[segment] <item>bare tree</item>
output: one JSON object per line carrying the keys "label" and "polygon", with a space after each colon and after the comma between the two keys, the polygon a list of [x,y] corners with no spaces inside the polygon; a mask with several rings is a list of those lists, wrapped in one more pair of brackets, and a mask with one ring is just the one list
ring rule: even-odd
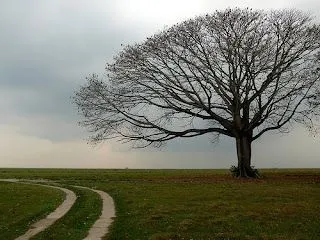
{"label": "bare tree", "polygon": [[126,46],[107,67],[107,80],[101,79],[96,75],[88,76],[86,85],[82,86],[75,96],[74,101],[84,118],[81,124],[89,129],[93,133],[92,140],[95,143],[112,138],[133,142],[135,147],[160,146],[167,141],[178,137],[185,138],[206,134],[225,135],[235,139],[237,152],[239,177],[254,177],[254,172],[251,166],[251,143],[265,133],[273,130],[288,131],[293,122],[303,123],[312,128],[319,109],[317,94],[319,83],[320,26],[307,15],[297,10],[262,11],[247,9],[226,9],[177,24],[147,39],[143,43]]}

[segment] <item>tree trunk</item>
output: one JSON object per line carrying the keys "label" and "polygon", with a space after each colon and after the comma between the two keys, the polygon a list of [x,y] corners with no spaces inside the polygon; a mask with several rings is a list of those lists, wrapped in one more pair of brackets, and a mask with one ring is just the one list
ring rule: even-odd
{"label": "tree trunk", "polygon": [[251,150],[252,136],[248,135],[242,135],[236,138],[237,155],[238,159],[238,177],[257,177],[251,166]]}

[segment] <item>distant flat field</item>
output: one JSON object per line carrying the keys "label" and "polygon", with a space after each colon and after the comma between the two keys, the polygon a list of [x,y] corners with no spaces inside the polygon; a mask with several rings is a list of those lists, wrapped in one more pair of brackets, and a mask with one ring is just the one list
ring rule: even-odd
{"label": "distant flat field", "polygon": [[319,239],[320,233],[320,169],[260,169],[263,178],[254,180],[244,180],[232,178],[227,170],[143,170],[120,169],[116,170],[74,169],[0,169],[0,178],[52,179],[66,185],[71,184],[86,186],[103,190],[107,192],[115,199],[117,216],[106,239],[150,239],[154,240],[181,239],[205,240],[210,239],[296,239]]}

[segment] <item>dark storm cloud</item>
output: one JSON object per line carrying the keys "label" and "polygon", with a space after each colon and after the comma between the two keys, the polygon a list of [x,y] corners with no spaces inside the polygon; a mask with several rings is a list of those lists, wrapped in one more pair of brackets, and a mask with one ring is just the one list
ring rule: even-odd
{"label": "dark storm cloud", "polygon": [[[173,15],[168,16],[164,13],[152,8],[152,4],[145,1],[137,1],[137,6],[131,1],[101,1],[57,0],[53,1],[35,0],[2,0],[0,4],[0,30],[1,34],[0,43],[0,87],[1,111],[4,116],[0,119],[0,123],[18,122],[20,131],[27,134],[54,140],[82,137],[84,132],[77,127],[78,116],[70,98],[79,85],[84,83],[86,76],[92,73],[103,73],[105,64],[121,49],[121,44],[130,44],[143,39],[147,36],[162,29],[167,23],[165,19],[161,21],[162,17],[173,18],[175,11],[158,3],[158,7],[162,7]],[[186,149],[186,143],[190,151],[197,150],[212,149],[210,139],[204,137],[196,139],[178,140],[172,145],[167,147],[169,151]],[[295,4],[285,3],[279,7],[297,7],[314,12],[319,8],[319,1],[302,2],[298,0]],[[202,12],[211,11],[217,8],[225,8],[226,4],[221,2],[201,1],[202,7]],[[244,1],[240,7],[250,6],[258,8],[278,7],[273,4],[259,1]],[[147,19],[141,14],[149,12]],[[229,6],[235,5],[235,1],[230,1]],[[151,9],[144,9],[147,5]]]}
{"label": "dark storm cloud", "polygon": [[[79,128],[76,123],[80,119],[76,111],[69,98],[78,87],[85,82],[85,77],[92,73],[103,73],[105,65],[124,45],[138,42],[164,28],[188,18],[228,7],[249,7],[262,9],[281,8],[298,8],[312,13],[319,18],[320,4],[319,0],[305,1],[301,0],[287,1],[271,0],[267,1],[247,0],[240,1],[236,0],[215,1],[205,0],[192,1],[184,0],[115,0],[0,0],[0,7],[0,130],[1,138],[0,165],[4,167],[119,167],[142,168],[206,168],[229,167],[236,158],[234,141],[229,138],[221,138],[219,144],[212,144],[209,136],[185,139],[176,139],[164,149],[147,149],[132,151],[128,145],[120,145],[112,141],[95,148],[87,147],[83,140],[88,134],[85,129]],[[254,163],[258,167],[279,167],[298,166],[309,167],[318,166],[319,147],[318,140],[310,139],[300,128],[286,138],[270,135],[260,139],[254,144],[253,155]],[[306,159],[302,163],[301,158]]]}
{"label": "dark storm cloud", "polygon": [[[7,116],[1,119],[0,123],[6,123],[14,121],[10,116],[37,119],[47,118],[46,124],[40,123],[31,123],[26,126],[20,124],[21,132],[56,140],[74,137],[77,128],[76,124],[78,117],[70,98],[75,90],[84,82],[86,76],[93,72],[103,73],[105,63],[121,48],[120,44],[138,36],[139,33],[124,28],[119,25],[116,14],[110,12],[111,7],[101,1],[99,6],[90,6],[85,1],[2,1],[0,9],[0,28],[1,32],[0,45],[1,49],[0,62],[0,85],[2,97],[1,112]],[[69,126],[69,131],[65,131],[65,127],[57,128],[48,128],[49,121],[56,122],[56,119],[63,120],[60,124]]]}

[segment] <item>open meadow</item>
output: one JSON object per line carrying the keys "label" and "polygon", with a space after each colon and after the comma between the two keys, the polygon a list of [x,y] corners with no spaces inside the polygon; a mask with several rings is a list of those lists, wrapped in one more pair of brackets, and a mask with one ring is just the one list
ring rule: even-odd
{"label": "open meadow", "polygon": [[[246,180],[232,178],[227,170],[132,170],[128,169],[116,170],[72,169],[0,169],[0,178],[5,179],[11,178],[30,179],[47,179],[59,182],[64,187],[74,190],[78,197],[77,202],[66,215],[34,239],[67,239],[82,239],[92,222],[98,217],[101,207],[98,197],[91,192],[76,189],[70,185],[84,186],[105,191],[113,197],[116,207],[116,216],[109,232],[105,239],[119,240],[126,239],[134,240],[141,239],[163,240],[170,239],[191,239],[195,240],[218,239],[307,239],[319,239],[320,233],[320,169],[262,169],[262,179]],[[0,183],[0,196],[1,216],[0,223],[1,235],[0,239],[14,239],[17,226],[30,222],[30,215],[37,217],[56,205],[61,201],[61,194],[51,189],[48,193],[39,191],[49,191],[44,187],[14,183]],[[10,216],[21,219],[18,225]],[[27,199],[35,204],[28,205]],[[12,210],[17,214],[12,216]],[[38,205],[41,210],[35,209]]]}

